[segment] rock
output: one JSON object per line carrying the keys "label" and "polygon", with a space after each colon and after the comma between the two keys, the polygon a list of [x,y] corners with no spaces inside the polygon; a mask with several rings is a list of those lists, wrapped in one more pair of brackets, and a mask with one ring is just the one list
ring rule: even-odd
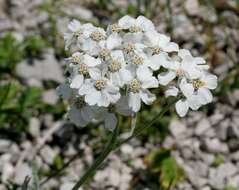
{"label": "rock", "polygon": [[201,120],[197,125],[195,130],[195,134],[199,136],[203,134],[211,127],[210,123],[208,119],[205,118]]}
{"label": "rock", "polygon": [[192,165],[192,166],[194,170],[199,176],[203,177],[207,177],[208,171],[208,167],[204,162],[198,161],[197,162],[193,162]]}
{"label": "rock", "polygon": [[225,180],[221,174],[220,173],[218,174],[216,169],[214,168],[210,168],[209,173],[209,182],[210,186],[214,188],[215,189],[220,190],[224,188]]}
{"label": "rock", "polygon": [[201,190],[211,190],[211,187],[209,186],[204,186],[204,188],[203,186]]}
{"label": "rock", "polygon": [[89,20],[93,18],[93,13],[89,10],[81,6],[72,4],[68,4],[64,9],[64,12],[75,17],[79,18],[83,20]]}
{"label": "rock", "polygon": [[187,12],[190,16],[194,16],[198,15],[200,11],[199,8],[199,4],[198,0],[187,0],[184,5]]}
{"label": "rock", "polygon": [[170,130],[170,131],[175,138],[179,138],[183,136],[185,136],[186,128],[185,124],[180,121],[176,120],[173,120],[170,124],[169,128]]}
{"label": "rock", "polygon": [[0,139],[0,153],[3,153],[8,152],[11,145],[11,141],[2,139]]}
{"label": "rock", "polygon": [[49,164],[52,164],[56,155],[57,155],[57,151],[56,153],[50,146],[47,145],[45,146],[41,149],[40,154],[45,162]]}
{"label": "rock", "polygon": [[122,153],[128,155],[132,154],[132,153],[134,150],[132,146],[128,144],[123,144],[125,145],[122,145],[120,149]]}
{"label": "rock", "polygon": [[[65,183],[60,186],[60,190],[70,190],[74,187],[75,183],[71,182],[67,182]],[[83,190],[81,187],[79,190]]]}
{"label": "rock", "polygon": [[236,175],[236,176],[229,178],[227,183],[229,187],[230,186],[235,187],[239,187],[239,175]]}
{"label": "rock", "polygon": [[1,174],[1,181],[2,183],[6,183],[12,176],[14,172],[14,168],[12,164],[8,162],[6,162],[3,166]]}
{"label": "rock", "polygon": [[212,153],[228,153],[229,151],[227,144],[221,142],[217,139],[215,138],[213,139],[206,139],[205,141],[205,145],[207,150]]}
{"label": "rock", "polygon": [[20,62],[22,63],[17,64],[16,68],[16,72],[18,76],[26,80],[33,78],[40,80],[52,80],[60,83],[64,82],[64,79],[62,70],[59,64],[55,58],[53,52],[54,51],[49,51],[43,55],[44,60],[34,60],[34,64],[33,65],[29,65],[26,61]]}
{"label": "rock", "polygon": [[218,137],[222,140],[226,140],[227,138],[227,134],[228,128],[230,124],[230,119],[225,119],[219,123],[218,126],[215,126],[216,130],[215,129],[217,136]]}
{"label": "rock", "polygon": [[42,96],[43,102],[47,104],[54,105],[56,104],[58,100],[58,96],[56,92],[56,90],[51,89],[53,90],[48,90],[43,93]]}
{"label": "rock", "polygon": [[27,176],[31,178],[32,174],[32,170],[29,166],[28,164],[24,163],[22,164],[15,169],[15,173],[14,182],[18,184],[22,184],[24,181],[25,177],[27,177]]}
{"label": "rock", "polygon": [[29,133],[34,137],[38,137],[40,134],[40,126],[41,124],[38,118],[32,117],[31,119],[30,117],[29,126]]}

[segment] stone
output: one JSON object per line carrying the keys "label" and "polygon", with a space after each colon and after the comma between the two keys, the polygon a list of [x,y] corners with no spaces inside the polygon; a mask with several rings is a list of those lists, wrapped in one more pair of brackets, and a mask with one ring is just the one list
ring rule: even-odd
{"label": "stone", "polygon": [[187,12],[190,16],[195,16],[199,14],[200,13],[199,4],[198,0],[187,0],[184,5]]}
{"label": "stone", "polygon": [[[74,187],[75,183],[71,182],[67,182],[65,183],[60,186],[60,190],[70,190]],[[83,190],[81,187],[79,190]]]}
{"label": "stone", "polygon": [[16,72],[18,76],[26,80],[29,79],[34,78],[40,80],[52,80],[60,83],[64,82],[64,78],[62,69],[60,65],[57,61],[54,56],[53,51],[48,50],[48,52],[43,55],[43,60],[34,60],[34,61],[33,65],[29,65],[26,61],[20,62],[22,63],[17,64],[16,68]]}
{"label": "stone", "polygon": [[206,139],[205,141],[205,145],[207,150],[212,153],[227,153],[229,152],[229,148],[228,148],[227,144],[221,142],[217,139],[215,138],[213,139]]}
{"label": "stone", "polygon": [[227,183],[229,187],[230,186],[235,187],[239,187],[239,175],[236,175],[236,176],[229,178]]}
{"label": "stone", "polygon": [[27,176],[31,178],[32,174],[32,170],[29,166],[28,164],[24,163],[20,165],[15,169],[15,173],[14,182],[18,184],[22,184],[24,181],[25,177],[27,177]]}
{"label": "stone", "polygon": [[199,136],[205,133],[206,133],[207,130],[211,127],[210,123],[208,119],[205,118],[201,120],[197,125],[195,129],[195,134]]}
{"label": "stone", "polygon": [[53,90],[49,90],[45,91],[42,95],[42,98],[43,102],[50,105],[54,105],[56,104],[58,100],[58,96],[55,89],[54,90],[52,89]]}
{"label": "stone", "polygon": [[226,140],[227,138],[227,131],[230,124],[230,119],[224,119],[224,120],[220,122],[216,127],[215,125],[216,131],[215,129],[217,136],[218,137],[222,140]]}
{"label": "stone", "polygon": [[11,145],[11,141],[3,139],[0,139],[0,153],[3,153],[8,152]]}
{"label": "stone", "polygon": [[169,128],[170,130],[170,131],[175,138],[179,138],[185,135],[186,129],[186,128],[185,124],[180,121],[176,120],[173,120],[170,124]]}
{"label": "stone", "polygon": [[2,173],[1,177],[1,181],[2,183],[6,183],[12,176],[14,172],[14,168],[12,164],[8,162],[6,162],[3,166],[2,170],[1,174]]}
{"label": "stone", "polygon": [[57,155],[57,151],[56,153],[50,146],[47,145],[45,146],[40,150],[40,154],[45,162],[49,164],[52,164],[56,155]]}
{"label": "stone", "polygon": [[122,145],[120,149],[123,154],[127,154],[128,155],[132,154],[132,153],[134,150],[132,146],[128,144],[123,144],[125,145]]}
{"label": "stone", "polygon": [[38,118],[34,117],[31,117],[33,118],[30,118],[29,123],[29,133],[34,137],[38,137],[40,134],[40,128],[41,124]]}

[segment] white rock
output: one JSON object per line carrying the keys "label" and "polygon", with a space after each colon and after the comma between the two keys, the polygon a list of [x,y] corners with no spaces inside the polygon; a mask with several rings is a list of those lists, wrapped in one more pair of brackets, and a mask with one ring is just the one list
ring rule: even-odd
{"label": "white rock", "polygon": [[41,124],[38,118],[32,117],[31,119],[30,117],[29,126],[29,133],[34,137],[35,137],[39,136],[40,132],[40,126]]}
{"label": "white rock", "polygon": [[14,168],[12,164],[7,162],[8,163],[6,163],[3,165],[1,179],[2,183],[6,183],[8,179],[9,180],[11,178],[14,172]]}
{"label": "white rock", "polygon": [[24,79],[29,79],[34,78],[40,80],[52,80],[60,83],[64,82],[64,79],[63,72],[60,65],[55,58],[52,51],[47,52],[49,53],[44,54],[44,59],[42,60],[35,60],[33,65],[30,65],[25,61],[18,64],[17,63],[16,71],[17,75]]}
{"label": "white rock", "polygon": [[0,139],[0,153],[3,153],[8,152],[11,145],[11,141],[2,139]]}
{"label": "white rock", "polygon": [[211,126],[211,125],[208,119],[205,118],[201,120],[197,125],[195,130],[195,134],[199,136],[205,133],[206,133],[206,132]]}
{"label": "white rock", "polygon": [[223,176],[223,178],[230,178],[232,176],[237,173],[237,167],[233,164],[230,162],[226,162],[228,163],[221,164],[217,169],[217,174]]}
{"label": "white rock", "polygon": [[15,173],[14,182],[18,184],[22,184],[24,181],[25,177],[28,177],[26,176],[31,177],[32,175],[32,170],[29,166],[28,164],[24,163],[22,164],[15,169]]}
{"label": "white rock", "polygon": [[[67,182],[65,183],[60,186],[60,190],[70,190],[74,187],[75,183],[71,182]],[[83,190],[81,187],[79,190]]]}
{"label": "white rock", "polygon": [[45,162],[49,164],[52,164],[56,155],[57,155],[57,151],[56,153],[50,146],[45,146],[40,150],[40,154]]}
{"label": "white rock", "polygon": [[226,183],[230,186],[237,187],[239,187],[239,175],[237,175],[228,179],[228,183]]}
{"label": "white rock", "polygon": [[217,139],[215,138],[213,139],[206,139],[205,142],[206,147],[209,152],[216,153],[228,153],[229,151],[227,144],[221,142]]}
{"label": "white rock", "polygon": [[198,15],[200,11],[199,9],[199,5],[198,0],[187,0],[185,3],[185,8],[189,15],[194,16]]}
{"label": "white rock", "polygon": [[186,128],[185,124],[180,121],[176,120],[173,120],[170,124],[169,128],[170,130],[170,131],[175,138],[179,138],[185,135],[186,131],[187,128]]}
{"label": "white rock", "polygon": [[120,149],[123,154],[132,154],[132,153],[134,150],[132,146],[128,144],[126,144],[122,145],[122,147]]}
{"label": "white rock", "polygon": [[51,105],[55,105],[56,104],[58,100],[58,96],[56,92],[56,90],[48,90],[46,91],[42,94],[42,96],[43,102]]}

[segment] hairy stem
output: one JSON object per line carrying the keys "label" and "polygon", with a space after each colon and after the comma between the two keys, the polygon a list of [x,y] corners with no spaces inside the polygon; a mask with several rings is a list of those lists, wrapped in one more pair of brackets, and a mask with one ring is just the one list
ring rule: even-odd
{"label": "hairy stem", "polygon": [[119,125],[117,125],[113,132],[112,136],[106,147],[99,157],[96,160],[93,164],[87,171],[83,176],[76,184],[72,189],[73,190],[78,190],[89,178],[93,176],[95,172],[100,166],[107,157],[111,152],[114,148],[116,143],[119,131]]}

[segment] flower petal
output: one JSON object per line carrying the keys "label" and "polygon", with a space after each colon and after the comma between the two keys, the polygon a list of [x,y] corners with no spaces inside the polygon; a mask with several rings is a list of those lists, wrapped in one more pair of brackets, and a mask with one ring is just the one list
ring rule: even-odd
{"label": "flower petal", "polygon": [[158,79],[160,84],[165,86],[166,85],[170,82],[176,77],[176,73],[173,71],[167,71],[169,72],[165,72],[158,75]]}
{"label": "flower petal", "polygon": [[129,102],[129,107],[133,109],[132,110],[135,112],[138,112],[139,111],[141,106],[141,102],[140,95],[138,93],[134,93],[130,92],[129,95],[128,104]]}
{"label": "flower petal", "polygon": [[145,104],[149,105],[153,103],[156,99],[156,96],[148,91],[149,90],[143,90],[145,91],[140,91],[139,93],[142,100]]}
{"label": "flower petal", "polygon": [[171,87],[165,91],[165,93],[166,97],[173,96],[177,96],[179,91],[178,88],[174,87]]}
{"label": "flower petal", "polygon": [[180,117],[184,117],[187,113],[189,108],[188,103],[186,100],[181,100],[177,101],[175,105],[176,111]]}
{"label": "flower petal", "polygon": [[114,33],[110,35],[107,39],[106,45],[107,49],[110,49],[111,50],[115,48],[120,46],[122,41],[121,37],[116,33]]}
{"label": "flower petal", "polygon": [[84,62],[87,66],[92,67],[96,66],[101,64],[101,63],[100,59],[97,59],[93,57],[86,54],[84,56]]}
{"label": "flower petal", "polygon": [[213,98],[213,97],[209,89],[205,88],[199,88],[197,92],[199,99],[200,97],[201,104],[202,104],[204,105],[209,103],[212,102]]}
{"label": "flower petal", "polygon": [[78,89],[79,88],[82,86],[84,78],[83,75],[76,75],[72,80],[70,86],[72,88]]}
{"label": "flower petal", "polygon": [[116,126],[118,121],[117,120],[117,116],[116,118],[115,114],[111,113],[107,113],[105,117],[104,124],[105,122],[105,128],[111,131],[113,131],[114,130]]}

